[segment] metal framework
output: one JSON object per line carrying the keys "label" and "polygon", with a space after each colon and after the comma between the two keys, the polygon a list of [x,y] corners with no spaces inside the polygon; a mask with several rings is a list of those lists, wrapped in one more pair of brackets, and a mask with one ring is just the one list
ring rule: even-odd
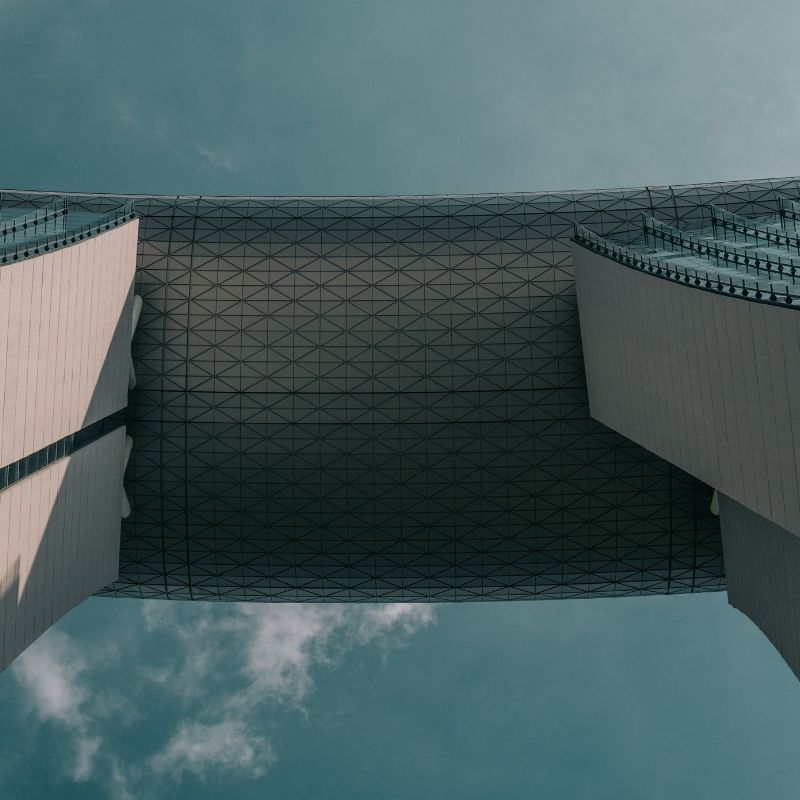
{"label": "metal framework", "polygon": [[[137,384],[130,397],[126,423],[135,443],[125,482],[133,511],[123,523],[119,578],[103,594],[184,599],[293,601],[478,600],[626,595],[717,590],[725,586],[718,521],[708,510],[711,489],[588,417],[569,240],[576,222],[605,237],[639,231],[643,212],[677,228],[710,223],[710,204],[744,216],[778,213],[781,199],[800,198],[797,180],[590,192],[427,197],[333,198],[236,198],[67,195],[71,208],[98,213],[132,199],[141,222],[136,291],[145,301],[134,341]],[[0,207],[47,205],[53,194],[3,191]]]}

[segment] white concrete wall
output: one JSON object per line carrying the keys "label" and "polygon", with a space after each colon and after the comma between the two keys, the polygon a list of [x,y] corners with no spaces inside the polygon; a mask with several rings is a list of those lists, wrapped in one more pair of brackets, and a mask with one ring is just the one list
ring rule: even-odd
{"label": "white concrete wall", "polygon": [[7,465],[126,406],[130,342],[132,294],[139,221],[134,220],[75,245],[9,265],[0,266],[0,465]]}
{"label": "white concrete wall", "polygon": [[720,496],[720,513],[729,602],[749,617],[769,639],[796,674],[800,677],[800,562],[800,538],[761,517],[730,498]]}
{"label": "white concrete wall", "polygon": [[676,465],[775,524],[800,537],[800,309],[760,304],[667,281],[625,266],[578,246],[574,246],[578,304],[591,416]]}
{"label": "white concrete wall", "polygon": [[69,610],[96,591],[116,579],[118,571],[125,430],[121,427],[0,492],[0,669],[4,668],[52,624]]}
{"label": "white concrete wall", "polygon": [[[132,308],[138,222],[132,221],[67,248],[0,267],[0,466],[9,464],[119,410],[127,404]],[[51,624],[78,603],[116,578],[118,569],[125,429],[121,428],[0,492],[0,669],[6,666]]]}

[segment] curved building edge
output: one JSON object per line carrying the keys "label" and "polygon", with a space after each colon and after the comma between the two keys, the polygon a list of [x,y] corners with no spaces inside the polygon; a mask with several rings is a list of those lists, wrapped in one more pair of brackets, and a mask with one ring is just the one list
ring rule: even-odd
{"label": "curved building edge", "polygon": [[[718,521],[708,512],[709,488],[589,417],[569,240],[576,221],[605,236],[630,231],[645,211],[668,223],[701,224],[711,203],[751,217],[774,210],[780,199],[800,197],[798,179],[601,191],[357,198],[166,197],[135,195],[65,195],[77,208],[98,211],[130,198],[141,218],[136,283],[144,308],[133,345],[138,384],[129,398],[128,426],[135,443],[126,481],[133,513],[122,525],[120,576],[105,592],[127,596],[246,600],[441,600],[600,596],[711,590],[725,587]],[[0,208],[41,204],[57,193],[3,191]],[[397,322],[385,329],[387,303],[397,309]],[[227,326],[233,337],[223,342],[219,326]]]}

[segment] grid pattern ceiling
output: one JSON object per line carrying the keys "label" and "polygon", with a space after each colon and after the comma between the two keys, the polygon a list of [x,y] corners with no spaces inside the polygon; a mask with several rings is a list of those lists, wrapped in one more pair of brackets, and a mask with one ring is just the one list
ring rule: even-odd
{"label": "grid pattern ceiling", "polygon": [[[124,596],[228,600],[450,600],[604,596],[724,589],[722,550],[717,519],[708,513],[709,488],[588,417],[569,240],[575,220],[606,236],[626,232],[647,212],[671,224],[700,224],[709,202],[743,214],[772,213],[781,197],[800,197],[796,180],[580,193],[381,198],[282,198],[134,197],[141,224],[136,286],[145,303],[133,346],[138,382],[127,413],[134,448],[125,483],[134,513],[123,524],[119,580],[103,593]],[[89,211],[117,205],[121,197],[70,195],[70,202]],[[3,192],[0,205],[43,203],[51,196]]]}

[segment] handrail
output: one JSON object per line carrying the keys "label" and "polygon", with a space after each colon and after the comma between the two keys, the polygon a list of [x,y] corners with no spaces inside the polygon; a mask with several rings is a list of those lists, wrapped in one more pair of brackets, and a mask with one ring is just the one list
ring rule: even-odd
{"label": "handrail", "polygon": [[61,231],[58,236],[52,234],[4,247],[0,246],[0,265],[16,262],[20,260],[71,245],[135,218],[135,210],[134,201],[129,200],[117,209],[100,216],[91,222],[77,228]]}
{"label": "handrail", "polygon": [[742,277],[741,285],[735,283],[732,276],[728,276],[728,282],[724,283],[720,274],[714,275],[674,264],[663,264],[647,255],[631,250],[598,235],[575,222],[572,241],[579,245],[608,257],[619,263],[660,278],[690,285],[703,290],[726,294],[755,302],[779,305],[800,305],[800,294],[790,293],[787,285],[783,294],[775,292],[773,284],[769,284],[769,293],[759,287],[748,287]]}
{"label": "handrail", "polygon": [[784,198],[779,198],[779,213],[783,229],[786,230],[786,222],[787,218],[792,220],[794,229],[797,230],[796,222],[800,219],[800,204],[792,200]]}
{"label": "handrail", "polygon": [[734,234],[739,233],[755,238],[762,239],[772,244],[779,246],[783,245],[790,252],[792,247],[800,253],[800,236],[792,237],[780,232],[766,228],[747,218],[711,204],[710,206],[712,223],[716,227],[719,223],[724,230],[732,230]]}
{"label": "handrail", "polygon": [[779,256],[775,259],[773,255],[749,247],[750,252],[741,252],[743,248],[739,246],[727,246],[709,242],[701,237],[670,226],[642,213],[642,227],[646,243],[649,244],[649,235],[688,250],[692,255],[705,256],[709,259],[714,258],[718,264],[737,269],[744,268],[749,275],[751,267],[757,272],[766,270],[769,279],[773,279],[773,271],[778,273],[777,279],[782,280],[787,278],[796,283],[795,275],[800,267],[800,260],[789,258],[785,261]]}
{"label": "handrail", "polygon": [[55,232],[57,220],[61,220],[62,228],[66,225],[65,217],[68,212],[66,201],[60,200],[43,207],[37,208],[22,216],[0,221],[0,234],[5,244],[9,234],[14,242],[18,233],[22,236],[27,235],[29,227],[33,227],[33,232],[38,233],[38,226],[43,223],[44,227],[41,233],[47,233],[48,222],[53,221],[53,232]]}

